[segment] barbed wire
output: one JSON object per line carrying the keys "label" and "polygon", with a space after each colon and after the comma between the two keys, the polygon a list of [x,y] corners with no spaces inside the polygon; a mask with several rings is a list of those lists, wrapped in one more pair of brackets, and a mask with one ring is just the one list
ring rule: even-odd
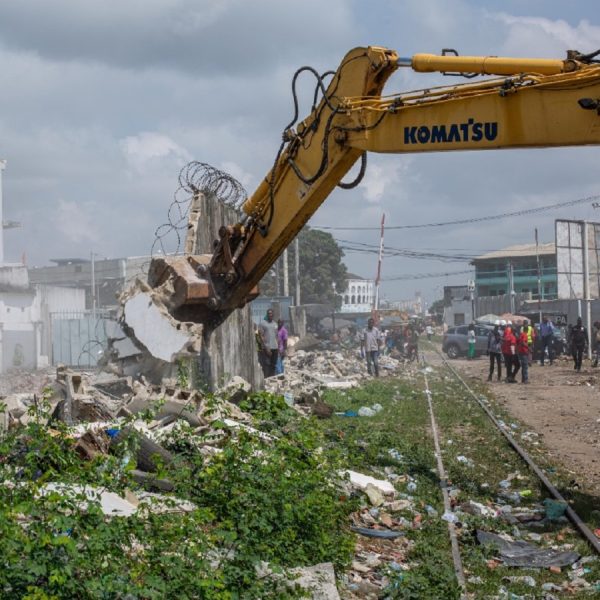
{"label": "barbed wire", "polygon": [[[187,230],[189,210],[193,197],[199,192],[216,196],[221,203],[237,209],[245,202],[248,196],[246,191],[242,184],[231,175],[207,163],[196,161],[192,161],[183,167],[179,173],[178,182],[179,183],[167,212],[167,222],[160,225],[155,232],[155,238],[151,248],[150,256],[152,257],[159,252],[163,254],[179,254],[181,249],[183,232]],[[169,248],[169,242],[173,237],[175,242],[175,249]]]}

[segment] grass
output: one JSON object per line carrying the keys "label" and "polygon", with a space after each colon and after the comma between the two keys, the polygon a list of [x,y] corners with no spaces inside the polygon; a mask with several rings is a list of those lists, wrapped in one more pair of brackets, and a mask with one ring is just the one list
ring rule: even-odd
{"label": "grass", "polygon": [[[456,598],[460,596],[453,574],[447,525],[441,518],[443,511],[442,497],[435,469],[435,461],[422,373],[406,372],[402,377],[368,382],[364,387],[343,392],[328,392],[325,400],[341,411],[379,403],[384,409],[375,416],[368,418],[351,418],[338,416],[321,424],[335,442],[349,468],[385,479],[385,466],[393,466],[396,472],[408,475],[418,484],[413,495],[423,520],[421,529],[408,529],[407,536],[416,543],[410,556],[411,568],[400,581],[394,581],[389,598]],[[500,482],[516,472],[509,492],[526,494],[520,498],[520,506],[528,507],[540,503],[548,494],[462,386],[445,367],[439,367],[428,375],[445,467],[453,487],[459,490],[458,503],[473,501],[486,505],[496,503],[501,492]],[[503,585],[509,593],[536,598],[542,598],[542,583],[564,583],[570,568],[563,568],[563,573],[499,566],[490,569],[488,562],[495,552],[478,544],[474,535],[477,529],[521,535],[526,539],[529,532],[543,534],[544,545],[570,545],[584,557],[594,553],[567,522],[548,524],[542,529],[528,529],[523,523],[516,526],[498,518],[466,515],[460,535],[460,545],[468,592],[475,598],[495,597]],[[566,487],[567,477],[557,465],[546,464],[543,446],[533,446],[534,460],[552,475],[553,480],[578,507],[588,510],[580,515],[594,527],[594,500]],[[503,581],[505,576],[532,576],[536,582],[536,588]],[[600,561],[587,564],[585,578],[590,583],[600,580]],[[494,413],[514,427],[515,436],[524,431],[522,425],[493,406]],[[474,391],[489,398],[487,387],[476,384]],[[568,596],[572,598],[595,597],[584,591]],[[394,448],[403,458],[396,462],[388,453]],[[425,508],[428,504],[438,511],[438,516],[429,516]],[[404,483],[396,486],[400,493],[407,493]],[[461,455],[469,459],[468,463],[461,462]]]}

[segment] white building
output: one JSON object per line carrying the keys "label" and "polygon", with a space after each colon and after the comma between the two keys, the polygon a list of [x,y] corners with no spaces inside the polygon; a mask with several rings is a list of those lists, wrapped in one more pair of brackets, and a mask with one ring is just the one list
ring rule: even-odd
{"label": "white building", "polygon": [[367,313],[372,311],[374,302],[374,281],[362,278],[356,275],[348,274],[346,281],[346,288],[342,296],[342,303],[340,312],[353,313],[358,313],[362,312]]}
{"label": "white building", "polygon": [[85,312],[85,290],[43,285],[31,286],[25,265],[5,265],[0,267],[0,373],[13,369],[33,369],[46,367],[50,363],[52,348],[52,314],[67,312],[75,315]]}
{"label": "white building", "polygon": [[85,290],[74,288],[70,289],[48,285],[32,285],[25,264],[4,264],[3,231],[5,225],[3,220],[2,177],[6,164],[6,160],[0,160],[0,374],[12,369],[34,369],[48,366],[52,352],[52,314],[65,312],[79,314],[85,310]]}

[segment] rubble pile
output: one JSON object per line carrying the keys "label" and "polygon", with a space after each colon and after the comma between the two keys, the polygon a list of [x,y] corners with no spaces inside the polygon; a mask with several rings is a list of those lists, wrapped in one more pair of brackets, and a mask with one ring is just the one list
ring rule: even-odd
{"label": "rubble pile", "polygon": [[[304,404],[319,399],[321,390],[328,389],[346,389],[358,386],[361,381],[368,377],[364,361],[356,351],[344,350],[326,350],[318,351],[296,350],[285,360],[285,373],[265,379],[265,387],[269,392],[284,395],[291,403]],[[381,356],[379,360],[380,374],[384,376],[399,369],[403,362],[388,356]]]}

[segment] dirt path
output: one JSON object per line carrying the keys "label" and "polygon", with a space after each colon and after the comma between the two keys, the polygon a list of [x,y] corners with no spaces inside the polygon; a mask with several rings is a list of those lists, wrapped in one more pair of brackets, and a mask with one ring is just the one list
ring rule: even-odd
{"label": "dirt path", "polygon": [[[592,369],[587,361],[579,374],[573,371],[572,361],[564,359],[555,361],[553,366],[534,364],[529,371],[530,385],[514,384],[494,381],[488,385],[498,401],[512,414],[541,436],[553,459],[561,463],[573,473],[573,477],[586,491],[596,494],[600,493],[600,368]],[[486,356],[472,361],[462,359],[454,360],[451,364],[469,377],[485,381],[488,373],[489,362]]]}

